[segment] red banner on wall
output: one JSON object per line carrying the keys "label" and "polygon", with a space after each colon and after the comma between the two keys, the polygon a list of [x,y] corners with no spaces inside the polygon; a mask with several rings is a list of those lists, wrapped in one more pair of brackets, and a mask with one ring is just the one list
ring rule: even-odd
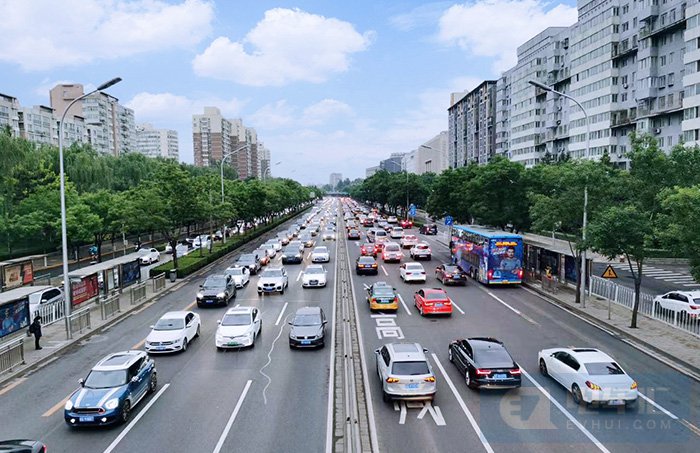
{"label": "red banner on wall", "polygon": [[80,280],[71,281],[71,293],[72,295],[71,300],[73,306],[78,305],[99,295],[99,284],[97,274],[92,274]]}

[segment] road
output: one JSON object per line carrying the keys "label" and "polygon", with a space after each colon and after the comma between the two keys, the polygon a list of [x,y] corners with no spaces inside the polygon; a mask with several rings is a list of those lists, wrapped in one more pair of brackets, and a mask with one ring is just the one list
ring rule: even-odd
{"label": "road", "polygon": [[[380,451],[591,452],[674,452],[697,451],[700,439],[700,385],[609,334],[556,307],[523,288],[487,288],[470,281],[467,286],[446,289],[459,308],[450,318],[422,318],[412,305],[413,293],[423,285],[401,283],[397,264],[382,264],[379,276],[351,276],[351,282],[358,319],[367,390],[369,418]],[[125,318],[119,323],[77,345],[47,365],[18,379],[13,387],[0,390],[0,439],[24,437],[41,439],[49,445],[49,451],[98,452],[166,451],[183,452],[323,452],[326,446],[328,421],[330,360],[333,349],[330,340],[324,350],[298,351],[288,349],[286,322],[297,307],[320,304],[333,327],[336,253],[333,246],[326,289],[302,289],[299,276],[307,261],[300,265],[286,265],[291,283],[284,295],[256,296],[255,279],[237,295],[234,304],[259,306],[263,319],[263,331],[254,348],[217,353],[214,343],[215,322],[223,316],[224,308],[199,309],[192,303],[204,275]],[[202,319],[201,335],[184,353],[155,357],[159,379],[158,391],[136,407],[129,425],[109,428],[72,430],[64,423],[62,409],[66,398],[95,363],[109,352],[142,347],[150,325],[165,312],[187,308],[198,312]],[[576,407],[562,387],[537,372],[537,351],[546,347],[562,346],[595,346],[611,354],[638,381],[644,398],[635,410],[618,410]],[[429,357],[437,378],[438,391],[434,404],[383,403],[375,370],[374,349],[397,338],[417,342],[429,350]],[[474,391],[467,388],[462,377],[446,356],[450,340],[470,336],[492,336],[501,339],[524,371],[522,388],[512,391]],[[369,313],[364,297],[366,284],[381,280],[391,282],[404,300],[397,313]],[[441,286],[431,273],[437,263],[448,260],[447,249],[432,237],[420,236],[432,245],[434,259],[424,263],[429,277],[427,287]],[[350,268],[359,253],[358,241],[348,241]],[[220,272],[230,263],[224,261],[205,274]],[[255,248],[265,237],[245,246],[243,252]]]}
{"label": "road", "polygon": [[[642,291],[653,295],[662,294],[671,291],[691,291],[700,290],[700,284],[691,276],[687,265],[659,264],[645,264],[642,273],[643,277],[642,284]],[[614,282],[634,289],[634,281],[628,263],[614,263],[612,265],[618,277]],[[607,263],[594,263],[592,270],[593,275],[601,276],[607,267]]]}
{"label": "road", "polygon": [[[381,451],[402,451],[409,444],[412,451],[487,451],[510,452],[610,451],[617,452],[696,451],[700,441],[698,433],[700,406],[700,385],[672,369],[578,318],[557,308],[523,288],[487,288],[471,281],[466,287],[448,287],[447,292],[459,307],[450,318],[422,318],[413,305],[413,293],[422,286],[443,287],[434,277],[434,266],[449,259],[447,247],[438,243],[433,235],[420,237],[430,243],[434,256],[432,261],[424,263],[428,276],[428,284],[406,284],[399,279],[398,264],[381,263],[379,276],[353,276],[353,287],[358,311],[378,439]],[[538,374],[537,353],[540,349],[557,346],[593,346],[608,352],[639,382],[641,392],[653,402],[641,401],[637,409],[624,411],[576,407],[565,390],[552,380]],[[401,341],[418,342],[429,351],[429,357],[437,377],[438,389],[434,403],[428,408],[421,404],[384,403],[375,369],[374,350],[397,339],[391,335],[403,337]],[[489,336],[501,339],[524,371],[523,388],[513,391],[475,391],[467,388],[462,377],[448,360],[447,350],[450,340],[472,336]],[[396,313],[370,314],[364,296],[364,286],[383,279],[397,289],[404,303]],[[359,254],[359,246],[350,244],[350,258],[353,262]],[[395,324],[396,328],[378,328]]]}

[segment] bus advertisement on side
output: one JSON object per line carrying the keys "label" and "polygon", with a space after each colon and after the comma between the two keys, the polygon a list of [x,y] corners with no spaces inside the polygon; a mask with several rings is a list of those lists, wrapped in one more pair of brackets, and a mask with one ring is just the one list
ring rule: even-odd
{"label": "bus advertisement on side", "polygon": [[459,265],[470,276],[484,284],[521,284],[523,276],[523,241],[520,235],[482,228],[459,226],[454,226],[451,244],[451,253],[453,262]]}

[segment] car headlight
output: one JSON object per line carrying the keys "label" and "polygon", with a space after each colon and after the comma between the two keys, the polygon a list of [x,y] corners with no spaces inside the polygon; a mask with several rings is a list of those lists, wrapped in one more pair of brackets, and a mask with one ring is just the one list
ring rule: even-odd
{"label": "car headlight", "polygon": [[297,258],[301,258],[301,254],[300,253],[296,255]]}
{"label": "car headlight", "polygon": [[66,401],[64,408],[66,410],[72,410],[74,406],[72,400],[71,401],[70,399]]}
{"label": "car headlight", "polygon": [[105,409],[109,410],[113,410],[117,408],[119,405],[119,400],[118,398],[114,398],[110,400],[104,405]]}
{"label": "car headlight", "polygon": [[217,298],[221,299],[225,298],[226,294],[223,292],[221,292],[217,294]]}
{"label": "car headlight", "polygon": [[288,258],[287,257],[287,255],[285,254],[283,254],[280,256],[284,259]]}
{"label": "car headlight", "polygon": [[217,332],[216,335],[216,340],[221,341],[223,340],[223,335]]}
{"label": "car headlight", "polygon": [[296,340],[297,338],[297,336],[293,334],[290,334],[290,339]]}
{"label": "car headlight", "polygon": [[202,293],[197,293],[196,298],[198,299],[202,299],[204,297]]}

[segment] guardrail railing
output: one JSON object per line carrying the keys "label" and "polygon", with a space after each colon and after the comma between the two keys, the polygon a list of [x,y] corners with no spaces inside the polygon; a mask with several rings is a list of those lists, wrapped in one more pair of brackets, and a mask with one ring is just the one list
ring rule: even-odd
{"label": "guardrail railing", "polygon": [[166,283],[165,274],[166,273],[162,273],[152,278],[153,282],[153,290],[154,292],[158,292],[165,288]]}
{"label": "guardrail railing", "polygon": [[25,363],[24,356],[24,341],[22,337],[17,339],[0,344],[0,373],[12,370],[15,366],[20,365]]}
{"label": "guardrail railing", "polygon": [[101,299],[99,301],[101,315],[101,319],[105,320],[113,316],[120,311],[120,294],[116,293]]}
{"label": "guardrail railing", "polygon": [[146,282],[132,286],[130,293],[130,301],[131,305],[135,305],[142,301],[146,299]]}
{"label": "guardrail railing", "polygon": [[74,333],[81,333],[85,330],[91,328],[90,311],[90,307],[86,307],[72,313],[68,318],[69,322],[69,339],[72,338]]}
{"label": "guardrail railing", "polygon": [[34,316],[39,315],[42,317],[42,326],[47,326],[52,324],[63,319],[64,317],[65,301],[60,301],[48,304],[40,305],[34,315]]}

